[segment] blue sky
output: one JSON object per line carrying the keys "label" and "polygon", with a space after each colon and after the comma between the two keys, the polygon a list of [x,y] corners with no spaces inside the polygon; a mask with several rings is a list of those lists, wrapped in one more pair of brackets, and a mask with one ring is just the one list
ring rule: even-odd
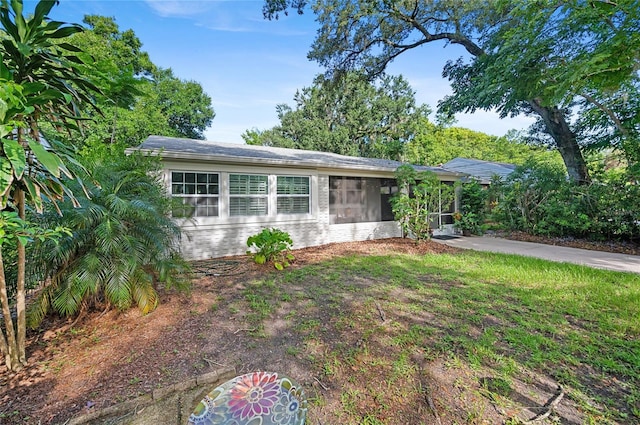
{"label": "blue sky", "polygon": [[[172,68],[178,78],[198,81],[210,97],[216,114],[211,127],[205,133],[206,139],[213,141],[243,143],[241,135],[246,129],[257,128],[263,130],[278,124],[275,106],[281,103],[293,104],[294,91],[311,85],[314,77],[323,71],[316,63],[308,60],[306,56],[314,39],[318,26],[311,12],[301,16],[294,13],[277,21],[265,21],[262,16],[262,0],[206,0],[202,1],[188,0],[62,0],[51,12],[51,18],[67,22],[81,23],[84,15],[95,14],[114,17],[121,30],[133,29],[154,63],[165,68]],[[412,84],[418,103],[425,103],[435,109],[437,101],[450,91],[448,82],[440,76],[442,69],[447,60],[456,58],[464,53],[461,47],[436,44],[415,49],[400,56],[387,70],[392,74],[402,74]],[[489,112],[478,112],[472,115],[457,115],[457,125],[496,135],[503,135],[510,129],[522,130],[529,126],[533,119],[524,117],[500,120],[496,114]],[[26,10],[32,10],[36,1],[25,1]]]}

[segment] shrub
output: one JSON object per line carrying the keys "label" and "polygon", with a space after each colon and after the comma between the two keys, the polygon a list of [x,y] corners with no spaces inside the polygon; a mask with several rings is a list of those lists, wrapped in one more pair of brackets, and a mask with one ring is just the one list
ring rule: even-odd
{"label": "shrub", "polygon": [[465,232],[469,232],[473,234],[481,234],[483,231],[482,226],[486,217],[488,193],[477,181],[473,180],[461,184],[461,199],[460,212],[454,215],[454,226]]}
{"label": "shrub", "polygon": [[273,262],[275,269],[282,270],[290,265],[290,261],[292,261],[296,258],[290,253],[293,243],[288,233],[276,228],[265,228],[259,233],[248,238],[247,241],[247,246],[255,250],[255,253],[248,249],[247,254],[251,255],[257,264],[264,264],[268,262]]}
{"label": "shrub", "polygon": [[593,182],[587,185],[579,185],[567,179],[564,171],[544,165],[531,163],[515,171],[505,182],[499,183],[492,188],[497,202],[493,212],[493,219],[509,230],[520,230],[539,235],[599,239],[636,240],[640,235],[640,189],[634,176],[626,173],[603,173],[596,175]]}
{"label": "shrub", "polygon": [[433,172],[416,172],[411,166],[403,165],[396,170],[395,175],[401,190],[392,199],[392,210],[396,219],[400,224],[404,234],[411,234],[418,240],[429,240],[433,232],[432,225],[433,216],[438,213],[445,206],[451,203],[454,198],[453,188],[441,183]]}
{"label": "shrub", "polygon": [[88,307],[105,305],[123,310],[136,304],[144,314],[152,311],[157,305],[159,298],[155,287],[159,282],[167,286],[186,287],[189,265],[182,258],[179,251],[180,229],[168,214],[170,204],[164,187],[157,177],[159,162],[137,155],[127,157],[113,157],[109,161],[91,164],[89,168],[100,186],[92,188],[91,198],[79,199],[81,206],[76,208],[68,201],[59,205],[64,215],[51,212],[41,218],[49,225],[65,225],[73,234],[61,238],[57,244],[43,244],[35,251],[33,260],[36,266],[40,263],[49,282],[32,305],[28,315],[31,325],[36,326],[50,309],[64,316],[74,315]]}

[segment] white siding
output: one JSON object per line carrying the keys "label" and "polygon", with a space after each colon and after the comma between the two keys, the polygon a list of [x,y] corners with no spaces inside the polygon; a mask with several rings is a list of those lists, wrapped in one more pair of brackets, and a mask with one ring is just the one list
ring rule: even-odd
{"label": "white siding", "polygon": [[202,226],[187,228],[183,231],[182,251],[185,258],[194,260],[244,254],[247,250],[246,239],[259,232],[265,227],[275,227],[289,233],[294,243],[294,248],[299,248],[321,244],[327,231],[315,222],[275,222],[268,226],[258,224],[232,225]]}
{"label": "white siding", "polygon": [[[261,166],[236,166],[206,163],[179,162],[165,160],[164,181],[169,184],[171,170],[210,172],[219,172],[221,177],[220,217],[202,217],[182,221],[181,225],[183,229],[182,252],[186,259],[193,260],[212,258],[243,254],[247,251],[246,240],[266,227],[275,227],[289,233],[294,243],[294,249],[336,242],[358,241],[402,236],[397,222],[372,222],[329,225],[329,174],[307,169],[267,167]],[[311,213],[298,216],[279,216],[275,214],[275,195],[272,188],[270,194],[270,210],[268,216],[252,217],[229,217],[227,209],[228,177],[229,173],[243,173],[275,175],[305,175],[311,177]],[[390,178],[390,174],[377,176],[367,173],[369,177]],[[344,172],[335,172],[331,175],[344,175]],[[271,186],[275,180],[271,178]]]}

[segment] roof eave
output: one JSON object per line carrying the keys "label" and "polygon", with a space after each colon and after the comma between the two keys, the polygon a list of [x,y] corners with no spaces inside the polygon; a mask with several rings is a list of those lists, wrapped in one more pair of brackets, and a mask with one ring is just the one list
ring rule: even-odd
{"label": "roof eave", "polygon": [[[169,151],[161,149],[135,148],[129,148],[124,151],[128,154],[138,152],[167,159],[180,160],[192,162],[201,162],[214,161],[218,163],[225,164],[257,165],[293,168],[305,167],[320,170],[330,170],[334,169],[363,171],[387,173],[392,174],[396,171],[396,168],[347,164],[338,164],[324,165],[316,162],[295,160],[278,160],[263,158],[237,157],[231,157],[223,155],[199,154]],[[443,169],[438,169],[433,171],[442,176],[455,177],[461,177],[467,174]]]}
{"label": "roof eave", "polygon": [[274,166],[297,168],[301,167],[317,169],[349,169],[367,171],[395,172],[395,168],[381,167],[373,167],[360,165],[340,164],[333,164],[326,166],[315,162],[295,160],[278,160],[263,158],[235,157],[231,157],[223,155],[195,154],[180,152],[163,151],[158,149],[147,149],[141,148],[139,149],[128,149],[127,153],[138,151],[144,154],[159,156],[163,158],[170,159],[197,162],[215,161],[216,163],[229,164],[255,165]]}

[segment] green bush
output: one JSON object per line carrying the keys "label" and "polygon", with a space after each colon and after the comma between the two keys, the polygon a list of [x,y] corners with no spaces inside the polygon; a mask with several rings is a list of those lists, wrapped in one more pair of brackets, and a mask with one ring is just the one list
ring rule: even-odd
{"label": "green bush", "polygon": [[257,264],[264,264],[268,262],[273,262],[275,269],[282,270],[290,265],[290,261],[292,261],[296,258],[290,253],[293,243],[288,233],[276,228],[265,228],[259,233],[248,238],[247,241],[247,246],[255,251],[248,250],[247,254],[251,255]]}
{"label": "green bush", "polygon": [[486,217],[487,209],[488,191],[484,189],[480,183],[474,180],[462,183],[460,193],[460,211],[454,215],[454,226],[464,232],[468,232],[472,234],[483,234],[483,224]]}
{"label": "green bush", "polygon": [[50,309],[63,316],[72,316],[91,306],[106,306],[125,309],[135,304],[146,314],[158,305],[157,283],[184,288],[189,284],[186,278],[190,270],[188,263],[180,257],[179,246],[181,230],[169,216],[170,202],[166,195],[166,189],[158,178],[159,162],[138,155],[113,157],[108,161],[100,160],[88,165],[93,177],[100,185],[91,189],[91,198],[79,199],[81,206],[75,207],[70,201],[60,204],[62,215],[52,211],[41,218],[50,226],[63,225],[71,230],[72,235],[60,238],[57,244],[43,244],[34,251],[32,261],[44,270],[49,283],[39,295],[29,311],[30,324],[35,327]]}
{"label": "green bush", "polygon": [[596,175],[592,183],[585,185],[579,185],[567,179],[563,170],[542,164],[531,163],[518,169],[504,182],[495,184],[491,189],[496,200],[495,206],[492,211],[492,218],[508,230],[519,230],[538,235],[583,238],[604,240],[637,240],[640,236],[640,188],[637,183],[637,178],[627,173],[601,173]]}
{"label": "green bush", "polygon": [[450,204],[453,200],[455,195],[452,187],[442,184],[433,172],[416,172],[411,166],[403,165],[396,170],[395,175],[401,189],[392,199],[392,209],[395,218],[399,223],[405,235],[411,235],[418,240],[429,240],[433,232],[432,224],[434,216],[445,206]]}

